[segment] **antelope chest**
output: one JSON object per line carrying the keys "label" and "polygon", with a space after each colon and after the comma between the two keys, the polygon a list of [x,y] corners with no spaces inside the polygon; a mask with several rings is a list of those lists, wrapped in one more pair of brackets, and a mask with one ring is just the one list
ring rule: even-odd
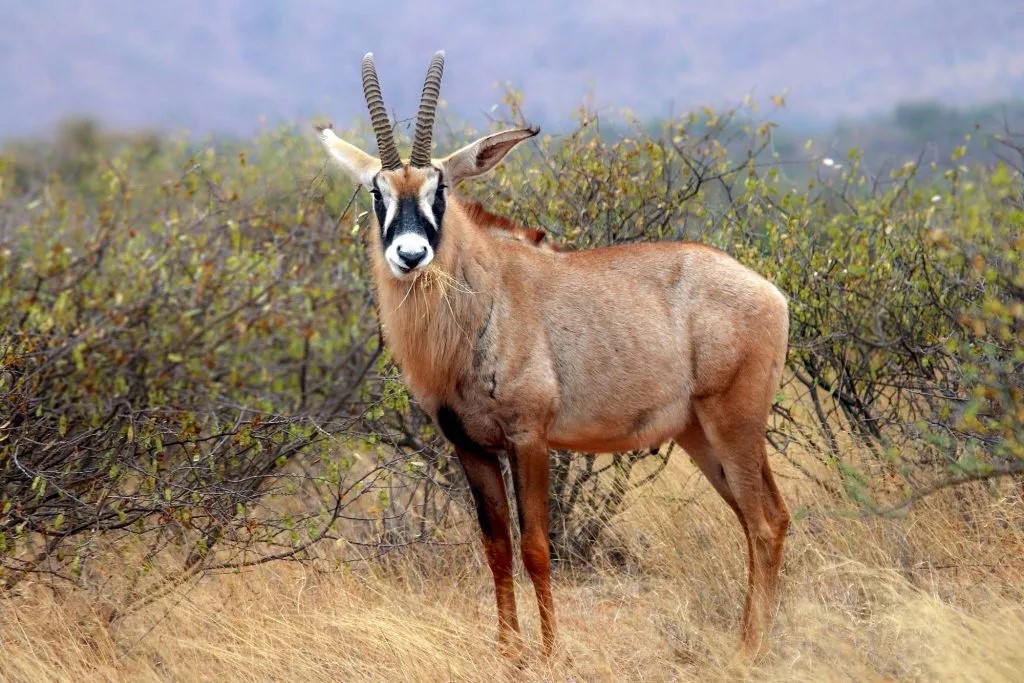
{"label": "antelope chest", "polygon": [[392,353],[402,370],[403,380],[412,396],[426,412],[434,417],[437,425],[446,438],[458,448],[469,450],[499,451],[506,447],[506,427],[500,404],[508,385],[500,381],[497,365],[489,353],[474,348],[465,339],[451,347],[440,348],[425,339],[421,345],[392,348]]}

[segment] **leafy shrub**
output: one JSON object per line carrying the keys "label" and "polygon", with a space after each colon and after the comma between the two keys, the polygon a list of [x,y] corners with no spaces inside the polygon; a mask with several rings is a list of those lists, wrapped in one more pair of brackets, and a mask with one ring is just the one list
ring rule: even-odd
{"label": "leafy shrub", "polygon": [[[337,540],[359,557],[433,537],[453,504],[468,497],[427,417],[409,402],[379,341],[360,230],[368,223],[361,199],[335,174],[324,174],[323,156],[308,136],[278,130],[251,142],[194,147],[146,138],[107,139],[87,126],[71,127],[57,146],[21,146],[0,160],[0,473],[0,563],[7,586],[35,571],[90,587],[105,575],[94,559],[113,546],[138,570],[131,594],[138,604],[166,584],[155,568],[174,559],[173,580],[275,558],[308,558],[323,539]],[[942,172],[912,163],[878,176],[864,169],[855,150],[840,164],[815,168],[811,182],[798,188],[772,151],[772,127],[738,111],[691,114],[663,123],[602,132],[600,119],[585,110],[569,136],[545,137],[467,191],[497,210],[579,248],[637,240],[698,239],[718,245],[778,284],[791,297],[791,351],[769,438],[776,448],[828,491],[870,508],[905,502],[947,484],[1022,472],[1022,222],[1021,169],[1010,162],[991,168],[953,166]],[[609,520],[663,467],[670,452],[619,454],[605,464],[555,453],[552,513],[555,552],[564,559],[589,559]],[[813,454],[824,467],[813,471],[796,452]],[[1019,154],[1018,142],[1008,137],[1001,144]]]}
{"label": "leafy shrub", "polygon": [[19,159],[6,159],[0,192],[0,306],[5,310],[0,346],[0,473],[0,555],[8,584],[31,572],[46,572],[86,586],[99,580],[103,569],[88,562],[104,547],[132,537],[144,541],[143,570],[172,550],[186,570],[182,576],[302,553],[318,540],[337,535],[337,521],[404,472],[401,458],[374,445],[374,419],[404,400],[382,376],[382,360],[360,241],[351,231],[351,192],[324,197],[317,180],[322,165],[305,140],[292,134],[270,134],[255,149],[175,147],[154,158],[130,146],[92,160],[96,173],[82,177],[77,170],[35,176]]}

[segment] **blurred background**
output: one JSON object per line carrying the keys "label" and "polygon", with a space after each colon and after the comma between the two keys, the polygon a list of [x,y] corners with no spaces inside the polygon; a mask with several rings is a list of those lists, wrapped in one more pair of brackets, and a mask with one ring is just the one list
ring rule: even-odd
{"label": "blurred background", "polygon": [[[1018,2],[1003,0],[916,0],[837,2],[818,0],[687,2],[666,0],[539,3],[413,2],[368,3],[254,0],[182,0],[172,3],[139,3],[132,0],[5,2],[0,2],[0,138],[45,135],[69,117],[90,117],[107,129],[164,129],[202,135],[222,133],[242,134],[284,122],[305,126],[307,119],[322,114],[346,126],[365,116],[357,67],[364,52],[375,52],[387,103],[401,118],[414,112],[421,76],[433,51],[445,48],[449,59],[443,94],[454,117],[479,126],[509,86],[525,93],[524,115],[554,132],[571,127],[575,112],[584,101],[606,116],[628,110],[642,119],[667,117],[702,106],[735,106],[747,95],[762,103],[785,93],[787,107],[771,116],[791,128],[828,131],[840,123],[874,126],[883,138],[895,129],[940,125],[959,129],[954,118],[981,119],[1019,114],[1024,88],[1024,15]],[[917,131],[918,138],[937,137],[938,131]]]}

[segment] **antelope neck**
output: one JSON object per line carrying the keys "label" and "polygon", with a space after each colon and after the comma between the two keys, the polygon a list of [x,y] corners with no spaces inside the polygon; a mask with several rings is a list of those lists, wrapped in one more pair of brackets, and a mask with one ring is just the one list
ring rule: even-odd
{"label": "antelope neck", "polygon": [[497,267],[494,254],[486,238],[468,227],[464,216],[452,201],[446,214],[437,253],[429,269],[414,279],[397,279],[391,274],[381,249],[373,249],[374,271],[379,297],[379,315],[386,342],[412,393],[429,410],[433,402],[451,396],[461,376],[471,369],[473,355],[480,340],[479,330],[485,326],[493,303],[494,290],[492,283]]}

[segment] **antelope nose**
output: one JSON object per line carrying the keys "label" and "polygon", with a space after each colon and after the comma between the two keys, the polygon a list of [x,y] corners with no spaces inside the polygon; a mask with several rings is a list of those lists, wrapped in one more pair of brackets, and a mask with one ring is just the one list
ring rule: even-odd
{"label": "antelope nose", "polygon": [[410,270],[414,268],[424,260],[427,254],[427,248],[425,245],[411,246],[404,246],[398,246],[397,253],[405,266]]}

